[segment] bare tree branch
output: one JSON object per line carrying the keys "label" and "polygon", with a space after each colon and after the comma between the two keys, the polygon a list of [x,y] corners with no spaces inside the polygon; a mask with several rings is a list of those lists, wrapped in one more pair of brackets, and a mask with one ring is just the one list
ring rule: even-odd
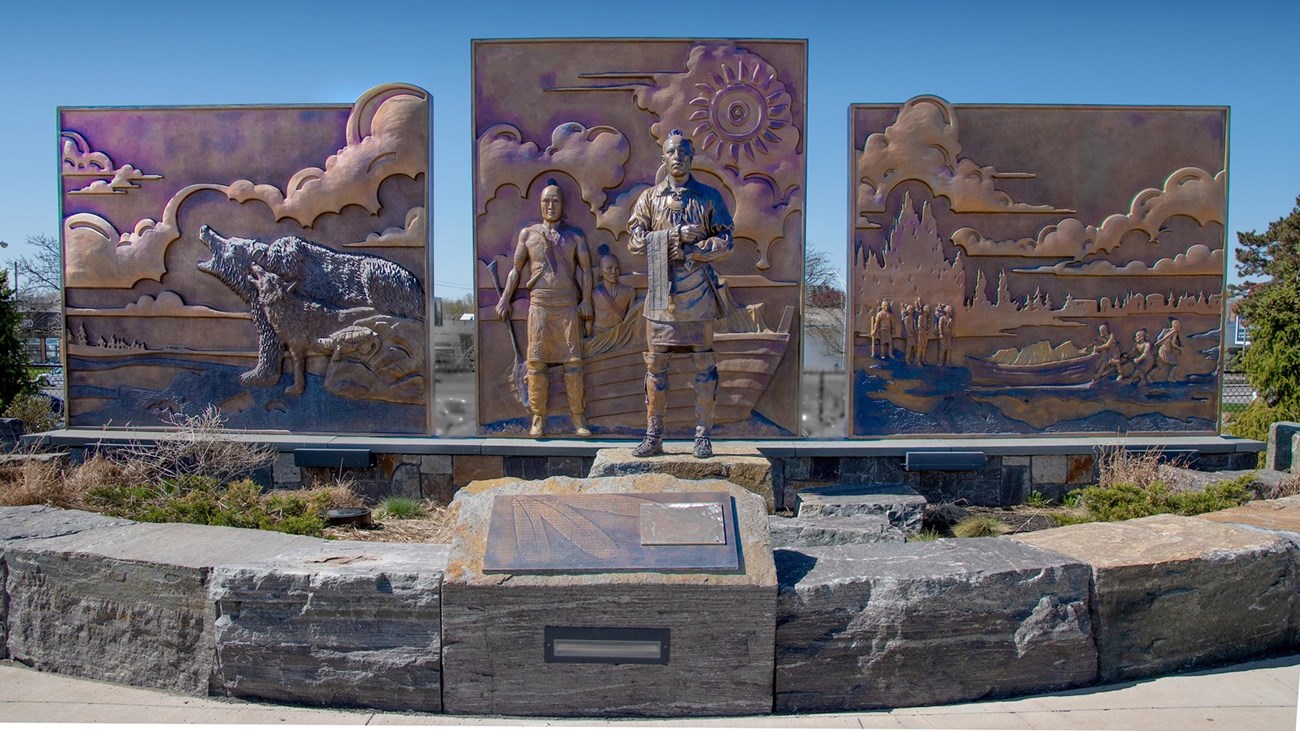
{"label": "bare tree branch", "polygon": [[20,291],[32,291],[33,296],[39,293],[58,293],[61,288],[63,271],[63,258],[59,238],[46,234],[36,234],[27,237],[26,244],[33,249],[35,253],[17,258],[16,262],[21,276],[20,283]]}
{"label": "bare tree branch", "polygon": [[805,253],[804,266],[804,284],[805,334],[820,344],[825,353],[842,363],[845,352],[845,294],[842,284],[842,278],[827,252],[808,248]]}

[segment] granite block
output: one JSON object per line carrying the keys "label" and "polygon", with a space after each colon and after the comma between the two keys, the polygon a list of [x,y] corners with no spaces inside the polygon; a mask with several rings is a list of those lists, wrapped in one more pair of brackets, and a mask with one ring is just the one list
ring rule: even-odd
{"label": "granite block", "polygon": [[926,503],[926,499],[907,486],[899,484],[867,484],[840,483],[832,485],[810,487],[800,490],[796,496],[796,511],[799,518],[842,517],[869,515],[885,517],[892,525],[905,534],[914,532],[920,529]]}
{"label": "granite block", "polygon": [[436,712],[441,710],[440,614],[441,582],[448,547],[435,545],[319,541],[266,560],[223,565],[213,571],[208,597],[215,604],[216,691],[233,696],[305,705],[366,707],[384,710]]}
{"label": "granite block", "polygon": [[1300,423],[1285,421],[1272,423],[1269,428],[1266,450],[1265,467],[1272,470],[1296,472],[1300,465],[1296,465],[1294,446],[1294,438],[1300,434]]}
{"label": "granite block", "polygon": [[6,547],[9,647],[12,659],[39,670],[75,674],[99,680],[168,689],[201,695],[208,694],[214,668],[213,609],[206,596],[212,567],[225,563],[266,558],[293,547],[316,543],[315,539],[263,531],[176,524],[135,524],[44,539],[14,540]]}
{"label": "granite block", "polygon": [[445,454],[438,454],[436,455],[422,455],[420,459],[420,470],[422,474],[442,474],[451,475],[453,471],[453,461],[451,455]]}
{"label": "granite block", "polygon": [[1039,483],[1053,483],[1058,484],[1067,482],[1068,472],[1067,456],[1060,454],[1041,454],[1032,456],[1032,478],[1035,485]]}
{"label": "granite block", "polygon": [[1084,485],[1093,484],[1097,481],[1096,470],[1096,457],[1092,455],[1066,455],[1067,471],[1065,482],[1074,485]]}
{"label": "granite block", "polygon": [[453,481],[455,485],[462,486],[477,480],[488,480],[500,478],[504,475],[503,457],[499,455],[487,455],[467,454],[465,455],[455,455],[453,459]]}
{"label": "granite block", "polygon": [[821,517],[815,518],[785,517],[773,515],[769,520],[773,547],[824,546],[863,543],[888,542],[903,542],[906,538],[904,532],[883,515],[860,515],[849,517]]}
{"label": "granite block", "polygon": [[1063,689],[1092,683],[1097,669],[1089,607],[1089,571],[1087,565],[1057,554],[999,539],[989,538],[898,544],[884,543],[776,550],[780,589],[777,624],[776,711],[781,712],[819,712],[937,704]]}
{"label": "granite block", "polygon": [[1292,604],[1296,590],[1296,545],[1287,538],[1192,517],[1164,515],[1115,523],[1093,523],[1020,534],[1008,538],[1070,556],[1091,566],[1093,578],[1093,608],[1099,652],[1100,680],[1106,682],[1177,672],[1251,657],[1288,647],[1292,637]]}
{"label": "granite block", "polygon": [[0,659],[8,659],[8,618],[9,592],[5,589],[9,572],[5,558],[6,548],[11,542],[24,540],[52,538],[89,531],[109,529],[134,524],[133,521],[105,516],[78,510],[66,510],[45,506],[16,506],[12,507],[0,507]]}

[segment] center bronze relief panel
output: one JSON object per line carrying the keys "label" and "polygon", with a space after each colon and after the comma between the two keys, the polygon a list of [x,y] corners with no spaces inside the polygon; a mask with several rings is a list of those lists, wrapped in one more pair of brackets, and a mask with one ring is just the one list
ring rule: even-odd
{"label": "center bronze relief panel", "polygon": [[479,343],[478,383],[480,432],[493,435],[698,437],[746,437],[778,437],[798,434],[799,316],[805,176],[804,125],[806,43],[802,41],[508,40],[474,42],[475,232]]}

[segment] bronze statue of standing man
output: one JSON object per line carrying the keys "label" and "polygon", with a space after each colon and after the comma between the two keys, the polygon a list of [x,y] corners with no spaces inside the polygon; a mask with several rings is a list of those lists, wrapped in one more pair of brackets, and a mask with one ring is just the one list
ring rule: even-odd
{"label": "bronze statue of standing man", "polygon": [[527,320],[526,379],[529,407],[532,417],[529,436],[544,437],[549,393],[548,368],[552,365],[563,365],[565,388],[575,434],[584,437],[592,434],[585,421],[585,400],[581,349],[583,321],[593,317],[591,297],[592,277],[588,247],[581,230],[562,224],[563,200],[560,188],[551,179],[542,191],[540,206],[542,221],[523,228],[518,236],[511,269],[496,308],[497,315],[509,323],[512,299],[527,268],[528,278],[523,286],[531,291]]}
{"label": "bronze statue of standing man", "polygon": [[644,356],[647,367],[646,383],[647,429],[644,439],[633,451],[633,456],[646,457],[663,453],[669,360],[672,352],[690,352],[695,368],[696,426],[693,453],[698,459],[712,457],[711,435],[719,377],[713,348],[713,320],[723,314],[716,276],[710,264],[725,258],[732,252],[732,219],[718,190],[697,181],[691,174],[693,146],[680,130],[673,130],[661,145],[664,178],[639,196],[629,220],[630,253],[647,257],[648,286],[644,308],[646,323],[647,349]]}

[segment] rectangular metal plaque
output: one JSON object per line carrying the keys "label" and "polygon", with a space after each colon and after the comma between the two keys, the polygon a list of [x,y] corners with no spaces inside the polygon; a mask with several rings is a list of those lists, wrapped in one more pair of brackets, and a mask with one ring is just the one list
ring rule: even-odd
{"label": "rectangular metal plaque", "polygon": [[548,663],[656,664],[666,665],[669,661],[670,629],[664,628],[641,629],[637,628],[548,627],[544,627],[544,660]]}
{"label": "rectangular metal plaque", "polygon": [[716,502],[701,503],[678,503],[662,504],[648,503],[640,505],[640,541],[642,545],[713,545],[726,543],[725,526],[721,504]]}
{"label": "rectangular metal plaque", "polygon": [[740,568],[732,497],[719,491],[694,493],[640,493],[556,495],[503,495],[495,497],[489,523],[483,572],[534,573],[564,573],[653,570],[668,571],[735,571]]}

